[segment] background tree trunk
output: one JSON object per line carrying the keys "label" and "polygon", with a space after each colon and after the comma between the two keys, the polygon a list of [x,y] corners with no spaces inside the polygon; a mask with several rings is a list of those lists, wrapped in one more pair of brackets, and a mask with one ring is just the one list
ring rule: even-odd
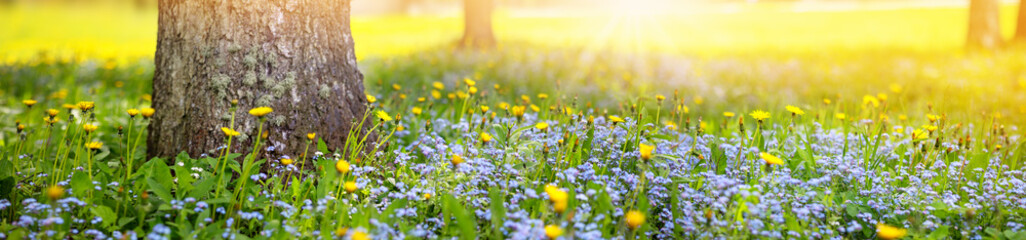
{"label": "background tree trunk", "polygon": [[1019,43],[1026,43],[1026,0],[1020,0],[1017,18],[1017,26],[1015,34],[1013,40]]}
{"label": "background tree trunk", "polygon": [[153,82],[153,103],[156,113],[151,124],[147,143],[149,156],[171,156],[184,151],[195,157],[205,154],[218,155],[215,150],[224,145],[225,138],[220,128],[229,126],[231,119],[230,100],[239,100],[234,122],[236,130],[244,135],[233,140],[233,152],[250,151],[257,133],[257,118],[247,114],[250,108],[269,105],[275,111],[268,116],[263,128],[268,137],[262,141],[264,156],[275,158],[283,154],[298,158],[306,143],[305,135],[313,131],[332,148],[341,146],[355,119],[361,119],[367,108],[361,74],[357,68],[349,17],[350,0],[248,0],[226,1],[194,0],[160,0],[157,50],[155,57],[156,69]]}
{"label": "background tree trunk", "polygon": [[1002,44],[1002,39],[1000,29],[1000,10],[998,0],[970,0],[969,15],[969,25],[967,43],[967,47],[974,49],[992,49],[998,47]]}
{"label": "background tree trunk", "polygon": [[496,42],[492,27],[492,14],[494,6],[493,0],[463,0],[464,8],[464,33],[459,46],[474,48],[490,48],[494,46]]}

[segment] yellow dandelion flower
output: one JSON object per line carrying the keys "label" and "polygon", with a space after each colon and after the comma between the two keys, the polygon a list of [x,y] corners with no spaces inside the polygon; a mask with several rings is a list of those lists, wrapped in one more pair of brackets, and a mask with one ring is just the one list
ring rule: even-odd
{"label": "yellow dandelion flower", "polygon": [[919,140],[926,139],[929,137],[927,132],[921,129],[915,129],[914,131],[913,129],[912,138],[914,140]]}
{"label": "yellow dandelion flower", "polygon": [[877,236],[881,239],[890,240],[903,238],[907,233],[906,229],[899,228],[887,225],[888,224],[878,223],[876,227],[877,229]]}
{"label": "yellow dandelion flower", "polygon": [[832,100],[828,98],[824,98],[823,101],[824,104],[827,105],[831,104],[832,102]]}
{"label": "yellow dandelion flower", "polygon": [[368,103],[375,103],[377,100],[375,96],[368,94],[366,94],[366,96]]}
{"label": "yellow dandelion flower", "polygon": [[658,95],[655,95],[655,99],[660,102],[664,100],[665,100],[665,96],[660,94],[656,94]]}
{"label": "yellow dandelion flower", "polygon": [[525,113],[525,111],[526,107],[522,106],[513,106],[510,111],[512,115],[513,115],[519,118],[523,116]]}
{"label": "yellow dandelion flower", "polygon": [[81,101],[83,102],[79,102],[76,104],[77,108],[83,111],[88,111],[95,107],[95,103],[90,101]]}
{"label": "yellow dandelion flower", "polygon": [[482,113],[485,113],[489,111],[491,109],[487,106],[480,106],[480,109]]}
{"label": "yellow dandelion flower", "polygon": [[103,145],[103,143],[101,142],[97,142],[93,141],[95,142],[90,142],[85,144],[85,147],[91,150],[96,150],[100,149]]}
{"label": "yellow dandelion flower", "polygon": [[770,118],[770,114],[767,112],[759,110],[755,110],[749,114],[751,117],[759,121],[761,121]]}
{"label": "yellow dandelion flower", "polygon": [[610,116],[609,119],[613,124],[625,122],[625,120],[624,119],[617,116]]}
{"label": "yellow dandelion flower", "polygon": [[537,93],[537,98],[540,99],[546,99],[550,96],[547,94],[543,93],[539,93],[538,95]]}
{"label": "yellow dandelion flower", "polygon": [[525,102],[529,103],[531,99],[529,96],[525,95],[521,95],[521,99]]}
{"label": "yellow dandelion flower", "polygon": [[555,239],[563,235],[564,232],[562,228],[556,225],[550,224],[545,227],[545,232],[546,236],[550,239]]}
{"label": "yellow dandelion flower", "polygon": [[351,237],[351,240],[371,240],[370,236],[366,233],[358,230],[356,232],[355,230]]}
{"label": "yellow dandelion flower", "polygon": [[469,87],[468,89],[468,93],[471,94],[476,94],[478,91],[479,90],[475,87]]}
{"label": "yellow dandelion flower", "polygon": [[872,95],[864,95],[863,98],[863,106],[871,105],[873,107],[879,107],[880,103],[879,99],[876,97]]}
{"label": "yellow dandelion flower", "polygon": [[288,158],[283,158],[285,159],[281,159],[280,161],[282,165],[291,165],[294,161],[292,159]]}
{"label": "yellow dandelion flower", "polygon": [[151,108],[144,108],[140,110],[140,114],[146,118],[149,118],[153,116],[155,112],[155,109]]}
{"label": "yellow dandelion flower", "polygon": [[381,110],[379,110],[375,112],[375,116],[380,119],[384,122],[392,121],[393,119],[389,114]]}
{"label": "yellow dandelion flower", "polygon": [[273,109],[269,107],[258,107],[250,110],[249,109],[249,114],[258,117],[263,117],[272,112],[273,112]]}
{"label": "yellow dandelion flower", "polygon": [[24,100],[21,102],[30,108],[34,105],[38,103],[36,100],[28,99]]}
{"label": "yellow dandelion flower", "polygon": [[547,122],[540,122],[535,125],[535,128],[539,130],[544,131],[548,129],[549,125]]}
{"label": "yellow dandelion flower", "polygon": [[643,143],[639,144],[639,149],[640,157],[644,160],[648,160],[652,158],[655,147],[654,145],[647,145]]}
{"label": "yellow dandelion flower", "polygon": [[779,165],[783,164],[783,160],[778,157],[772,155],[768,153],[763,152],[758,156],[768,164],[773,165]]}
{"label": "yellow dandelion flower", "polygon": [[508,109],[510,105],[506,102],[501,102],[497,105],[499,109],[508,110]]}
{"label": "yellow dandelion flower", "polygon": [[392,84],[393,91],[394,90],[396,90],[397,91],[401,89],[401,86],[398,84]]}
{"label": "yellow dandelion flower", "polygon": [[546,193],[549,195],[550,201],[553,205],[554,211],[561,213],[566,210],[568,197],[568,193],[557,187],[552,185],[547,185],[545,188]]}
{"label": "yellow dandelion flower", "polygon": [[457,154],[453,154],[452,158],[451,159],[451,164],[455,166],[460,164],[464,162],[464,160],[462,156]]}
{"label": "yellow dandelion flower", "polygon": [[62,108],[67,109],[77,109],[77,106],[72,104],[62,104]]}
{"label": "yellow dandelion flower", "polygon": [[644,214],[636,210],[633,210],[628,212],[625,216],[625,220],[628,226],[631,230],[637,229],[640,226],[645,223],[645,218],[646,218]]}
{"label": "yellow dandelion flower", "polygon": [[664,121],[664,125],[668,128],[672,130],[676,130],[678,128],[676,123],[666,120],[668,121]]}
{"label": "yellow dandelion flower", "polygon": [[59,114],[59,110],[55,109],[47,109],[46,113],[47,111],[48,116],[53,117]]}
{"label": "yellow dandelion flower", "polygon": [[723,116],[729,118],[731,118],[735,116],[735,113],[733,112],[723,112]]}
{"label": "yellow dandelion flower", "polygon": [[351,193],[355,192],[358,188],[356,182],[352,181],[346,181],[344,185],[345,190],[349,193]]}
{"label": "yellow dandelion flower", "polygon": [[57,185],[53,185],[49,187],[48,186],[46,193],[47,197],[51,199],[52,200],[56,200],[62,198],[65,193],[65,189],[64,188]]}
{"label": "yellow dandelion flower", "polygon": [[476,81],[473,80],[469,78],[464,78],[464,83],[469,86],[474,86],[476,85]]}
{"label": "yellow dandelion flower", "polygon": [[311,141],[315,139],[316,137],[316,133],[309,133],[305,136],[309,139],[307,140],[311,140]]}
{"label": "yellow dandelion flower", "polygon": [[685,105],[681,104],[677,106],[677,110],[686,114],[689,113],[689,108]]}
{"label": "yellow dandelion flower", "polygon": [[340,173],[343,174],[347,174],[350,170],[351,166],[350,166],[349,162],[348,162],[344,160],[338,160],[335,165],[335,169]]}
{"label": "yellow dandelion flower", "polygon": [[230,137],[239,136],[240,134],[240,133],[232,129],[224,127],[220,128],[226,137]]}
{"label": "yellow dandelion flower", "polygon": [[483,143],[487,143],[491,141],[492,140],[492,136],[490,134],[486,133],[482,132],[484,133],[481,133],[480,138]]}
{"label": "yellow dandelion flower", "polygon": [[445,85],[441,82],[438,81],[434,81],[432,85],[435,89],[440,90],[444,89]]}
{"label": "yellow dandelion flower", "polygon": [[787,111],[788,111],[795,115],[804,115],[805,113],[803,110],[798,107],[790,105],[788,105],[785,107]]}
{"label": "yellow dandelion flower", "polygon": [[530,107],[533,110],[531,111],[538,112],[540,111],[540,107],[536,106],[538,105],[531,104]]}
{"label": "yellow dandelion flower", "polygon": [[422,112],[423,111],[422,108],[418,107],[413,107],[411,111],[412,113],[416,115],[420,115]]}
{"label": "yellow dandelion flower", "polygon": [[844,113],[835,113],[835,118],[839,119],[840,120],[844,120],[846,118],[846,114]]}
{"label": "yellow dandelion flower", "polygon": [[[436,90],[432,90],[431,93],[432,97],[435,99],[441,99],[442,95],[440,94],[442,93]],[[422,100],[421,102],[423,102]]]}
{"label": "yellow dandelion flower", "polygon": [[98,126],[86,123],[82,125],[82,128],[85,132],[90,133],[98,129]]}
{"label": "yellow dandelion flower", "polygon": [[140,113],[141,112],[137,109],[131,108],[133,109],[129,109],[126,111],[127,113],[130,117],[134,117]]}

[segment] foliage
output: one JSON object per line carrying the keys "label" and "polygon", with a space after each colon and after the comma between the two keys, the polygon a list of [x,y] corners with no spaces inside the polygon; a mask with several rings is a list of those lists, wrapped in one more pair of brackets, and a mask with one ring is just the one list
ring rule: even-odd
{"label": "foliage", "polygon": [[[144,159],[148,80],[152,75],[150,62],[104,67],[91,62],[23,63],[0,67],[0,83],[4,88],[0,135],[0,228],[7,238],[284,238],[400,238],[410,237],[561,238],[868,238],[904,235],[915,238],[971,238],[1022,239],[1026,193],[1023,173],[1019,102],[1024,93],[1013,69],[1023,60],[1002,56],[905,59],[881,57],[849,58],[828,73],[819,71],[838,58],[803,63],[766,59],[701,60],[681,71],[678,59],[554,49],[544,52],[525,46],[505,48],[493,54],[432,51],[408,56],[405,61],[370,59],[363,62],[369,95],[375,96],[366,115],[375,125],[367,127],[383,137],[372,143],[351,142],[345,149],[328,149],[315,133],[307,142],[310,150],[270,159],[255,159],[263,149],[258,141],[244,152],[219,151],[219,155]],[[236,118],[251,117],[249,109],[232,109]],[[998,63],[998,68],[980,70],[976,62]],[[212,129],[232,145],[230,131]],[[77,103],[87,101],[96,103],[87,112]],[[85,146],[90,142],[104,143],[94,151]],[[99,126],[90,133],[82,124]],[[759,62],[771,67],[750,69]],[[144,109],[132,117],[128,109]],[[253,114],[276,114],[263,109]],[[37,100],[29,108],[23,100]],[[60,109],[52,118],[49,108]]]}

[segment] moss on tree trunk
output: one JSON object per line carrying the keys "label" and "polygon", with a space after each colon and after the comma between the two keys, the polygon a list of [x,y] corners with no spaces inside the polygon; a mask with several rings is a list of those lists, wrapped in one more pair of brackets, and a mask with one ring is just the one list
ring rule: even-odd
{"label": "moss on tree trunk", "polygon": [[354,51],[353,39],[350,32],[349,1],[299,0],[249,0],[227,1],[193,0],[160,0],[157,51],[155,56],[156,70],[153,82],[153,106],[156,110],[147,140],[149,156],[171,156],[183,151],[194,157],[205,154],[218,156],[216,149],[224,145],[225,138],[220,128],[230,125],[230,100],[239,100],[234,129],[243,134],[233,141],[233,153],[251,148],[257,129],[257,118],[247,114],[250,107],[267,106],[274,108],[263,128],[268,137],[262,143],[265,149],[273,146],[274,152],[262,151],[265,156],[289,155],[295,157],[301,154],[306,143],[305,135],[313,131],[331,147],[341,147],[348,131],[366,110],[366,98]]}

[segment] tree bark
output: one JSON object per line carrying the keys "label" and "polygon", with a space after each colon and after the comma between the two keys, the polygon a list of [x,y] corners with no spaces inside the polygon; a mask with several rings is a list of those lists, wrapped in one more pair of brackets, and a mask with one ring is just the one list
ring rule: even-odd
{"label": "tree bark", "polygon": [[492,14],[494,6],[493,0],[464,0],[464,33],[459,45],[466,48],[490,48],[495,46],[496,42],[492,27]]}
{"label": "tree bark", "polygon": [[1017,26],[1015,34],[1012,40],[1019,43],[1026,43],[1026,0],[1020,0],[1017,18]]}
{"label": "tree bark", "polygon": [[258,130],[258,118],[248,114],[249,108],[268,106],[273,108],[262,128],[267,138],[261,141],[262,156],[273,158],[288,155],[297,158],[305,150],[307,133],[315,133],[332,148],[341,148],[348,132],[367,110],[366,97],[355,55],[349,20],[350,0],[244,0],[222,1],[198,0],[159,0],[158,38],[155,59],[156,69],[153,81],[153,106],[156,110],[147,140],[149,157],[172,156],[184,151],[193,157],[221,155],[219,150],[225,145],[225,136],[220,128],[231,125],[230,100],[239,100],[234,119],[234,129],[243,135],[233,138],[232,152],[250,152]]}
{"label": "tree bark", "polygon": [[1000,10],[998,0],[970,0],[969,15],[969,23],[967,45],[970,49],[993,49],[998,47],[1003,43],[1000,30]]}

